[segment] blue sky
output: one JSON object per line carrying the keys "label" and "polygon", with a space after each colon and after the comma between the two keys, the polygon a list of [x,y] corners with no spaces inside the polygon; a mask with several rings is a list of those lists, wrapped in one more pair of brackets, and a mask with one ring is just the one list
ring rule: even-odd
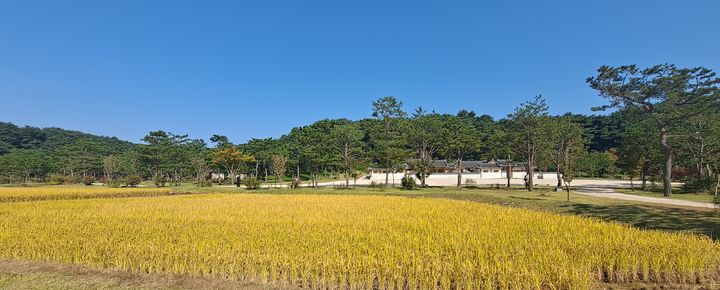
{"label": "blue sky", "polygon": [[604,103],[583,81],[601,65],[637,64],[644,66],[667,62],[683,66],[703,66],[720,71],[720,1],[650,1],[270,1],[108,1],[56,1],[10,0],[0,2],[0,120],[23,125],[62,127],[137,141],[150,130],[162,129],[203,139],[219,132],[240,143],[251,137],[277,137],[295,126],[305,125],[320,119],[344,117],[355,119],[369,117],[371,101],[388,94],[403,100],[409,112],[416,106],[451,114],[463,108],[502,118],[521,102],[541,93],[547,98],[553,113],[590,113],[590,107]]}

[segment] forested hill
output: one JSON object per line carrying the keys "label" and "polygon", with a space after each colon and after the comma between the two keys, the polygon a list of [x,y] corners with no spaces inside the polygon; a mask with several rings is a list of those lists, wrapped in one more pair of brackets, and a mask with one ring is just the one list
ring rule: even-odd
{"label": "forested hill", "polygon": [[74,176],[83,176],[87,174],[96,174],[103,171],[103,158],[107,156],[124,154],[134,147],[133,143],[121,140],[117,138],[100,136],[74,131],[55,128],[20,127],[11,123],[0,122],[0,175],[9,176],[12,182],[12,176],[24,176],[26,180],[30,176],[43,177],[53,173]]}
{"label": "forested hill", "polygon": [[121,140],[115,137],[111,137],[99,136],[71,130],[67,130],[59,128],[40,128],[27,126],[21,127],[9,122],[0,122],[0,154],[5,154],[13,150],[31,149],[56,150],[68,146],[76,145],[80,142],[89,142],[102,147],[106,147],[110,151],[123,151],[130,148],[133,144],[130,142]]}

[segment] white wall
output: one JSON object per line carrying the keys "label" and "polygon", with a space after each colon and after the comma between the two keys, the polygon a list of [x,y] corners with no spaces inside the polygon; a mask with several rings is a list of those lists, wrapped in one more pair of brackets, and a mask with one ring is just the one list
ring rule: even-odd
{"label": "white wall", "polygon": [[[467,179],[472,179],[479,183],[482,180],[497,179],[506,178],[506,174],[503,172],[490,172],[488,173],[466,173],[462,174],[462,182],[465,183]],[[548,172],[544,173],[537,173],[534,175],[535,183],[551,183],[557,181],[557,174],[554,172]],[[457,180],[457,173],[436,173],[429,175],[426,179],[426,181],[444,181]],[[405,175],[404,173],[394,173],[389,175],[389,182],[393,183],[393,177],[396,184],[399,184],[401,180]],[[375,173],[377,174],[372,174],[370,180],[377,182],[385,182],[385,173]],[[526,173],[515,172],[512,179],[523,179]],[[415,177],[414,173],[412,176]]]}

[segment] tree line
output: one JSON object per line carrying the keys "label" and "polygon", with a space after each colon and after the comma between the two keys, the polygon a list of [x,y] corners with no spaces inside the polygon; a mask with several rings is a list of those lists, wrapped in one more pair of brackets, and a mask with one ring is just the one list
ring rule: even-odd
{"label": "tree line", "polygon": [[[559,171],[557,186],[567,185],[576,177],[622,177],[639,181],[642,188],[649,182],[662,181],[664,195],[671,196],[670,181],[685,181],[688,191],[717,191],[720,162],[720,101],[717,76],[711,70],[703,68],[679,68],[665,64],[646,68],[634,66],[602,67],[586,83],[608,100],[607,104],[593,110],[610,110],[609,114],[589,115],[573,114],[551,115],[544,97],[537,96],[517,106],[513,112],[498,120],[466,109],[454,114],[440,114],[420,107],[407,111],[401,100],[390,96],[380,98],[371,103],[372,115],[362,120],[325,119],[306,126],[294,128],[279,138],[251,139],[244,143],[234,145],[226,136],[214,135],[209,138],[211,143],[164,131],[149,132],[139,144],[54,128],[41,129],[0,123],[0,177],[5,182],[102,180],[107,183],[121,185],[128,180],[152,180],[159,186],[192,181],[205,187],[216,181],[240,184],[240,177],[251,183],[286,181],[293,187],[303,182],[314,186],[324,177],[344,178],[346,186],[367,173],[369,166],[388,168],[388,172],[400,171],[411,161],[422,187],[432,170],[432,160],[445,158],[456,165],[457,187],[462,185],[461,161],[468,160],[506,159],[526,168],[529,180],[528,189],[533,190],[533,171]],[[390,175],[386,173],[385,184],[390,184]]]}

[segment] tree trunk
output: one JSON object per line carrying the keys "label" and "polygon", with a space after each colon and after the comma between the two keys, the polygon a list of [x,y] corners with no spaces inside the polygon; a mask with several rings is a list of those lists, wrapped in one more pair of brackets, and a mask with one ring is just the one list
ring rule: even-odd
{"label": "tree trunk", "polygon": [[706,177],[706,175],[704,163],[705,163],[704,156],[704,139],[703,141],[701,137],[700,143],[699,156],[699,162],[698,167],[699,175],[702,177]]}
{"label": "tree trunk", "polygon": [[562,180],[560,172],[560,167],[559,163],[556,167],[557,186],[557,188],[562,188]]}
{"label": "tree trunk", "polygon": [[720,187],[720,174],[716,173],[716,180],[717,180],[716,184],[715,191],[714,195],[717,197],[718,195],[718,191]]}
{"label": "tree trunk", "polygon": [[512,168],[512,165],[508,163],[508,166],[506,168],[506,175],[507,183],[506,187],[509,188],[511,187]]}
{"label": "tree trunk", "polygon": [[565,182],[567,195],[566,201],[568,201],[569,203],[570,199],[570,185],[567,181],[566,184]]}
{"label": "tree trunk", "polygon": [[661,150],[663,154],[664,159],[663,182],[663,195],[666,197],[672,197],[672,186],[671,182],[672,168],[672,155],[673,151],[672,148],[668,142],[667,129],[664,127],[660,127],[660,140]]}
{"label": "tree trunk", "polygon": [[349,172],[350,154],[349,150],[350,148],[350,144],[345,142],[343,158],[344,156],[344,164],[345,184],[345,189],[349,188]]}
{"label": "tree trunk", "polygon": [[631,187],[631,191],[635,191],[633,180],[632,176],[630,179]]}
{"label": "tree trunk", "polygon": [[528,164],[527,170],[528,176],[528,180],[527,187],[528,191],[532,191],[533,190],[534,176],[534,162],[529,161]]}
{"label": "tree trunk", "polygon": [[426,186],[426,177],[427,173],[426,172],[422,172],[424,173],[421,173],[421,188],[425,188]]}
{"label": "tree trunk", "polygon": [[231,184],[235,184],[237,179],[237,173],[236,169],[232,168],[228,168],[228,174],[230,175],[231,183]]}
{"label": "tree trunk", "polygon": [[349,172],[346,168],[345,173],[345,188],[349,188]]}
{"label": "tree trunk", "polygon": [[643,162],[643,164],[641,172],[641,190],[646,190],[647,181],[647,177],[649,169],[648,167],[649,167],[647,162]]}
{"label": "tree trunk", "polygon": [[462,160],[460,157],[457,162],[457,188],[461,188],[462,182],[462,171],[461,164]]}

